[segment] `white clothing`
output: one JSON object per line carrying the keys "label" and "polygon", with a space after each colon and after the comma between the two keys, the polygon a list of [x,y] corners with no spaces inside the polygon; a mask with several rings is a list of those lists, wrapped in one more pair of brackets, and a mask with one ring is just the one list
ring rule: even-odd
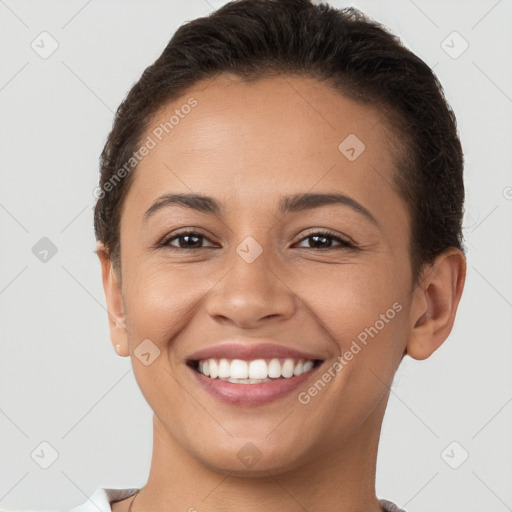
{"label": "white clothing", "polygon": [[[127,489],[115,489],[99,488],[90,498],[86,503],[75,507],[65,512],[112,512],[111,505],[112,502],[123,500],[135,494],[139,490],[135,488]],[[407,512],[399,507],[391,502],[386,500],[380,500],[380,503],[386,512]]]}

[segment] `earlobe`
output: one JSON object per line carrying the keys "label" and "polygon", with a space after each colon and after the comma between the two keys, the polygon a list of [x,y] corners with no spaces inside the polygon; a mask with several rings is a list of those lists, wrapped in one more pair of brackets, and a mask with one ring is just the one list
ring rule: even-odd
{"label": "earlobe", "polygon": [[116,352],[119,356],[125,357],[130,354],[127,333],[125,325],[125,317],[121,283],[119,278],[114,270],[108,249],[102,243],[98,243],[96,252],[100,261],[102,273],[102,279],[106,302],[108,315],[108,319],[111,342]]}
{"label": "earlobe", "polygon": [[425,272],[421,282],[414,292],[411,310],[411,329],[405,353],[415,359],[422,360],[427,358],[441,346],[451,332],[464,286],[466,271],[466,259],[461,250],[455,248],[451,248],[439,255],[432,265]]}

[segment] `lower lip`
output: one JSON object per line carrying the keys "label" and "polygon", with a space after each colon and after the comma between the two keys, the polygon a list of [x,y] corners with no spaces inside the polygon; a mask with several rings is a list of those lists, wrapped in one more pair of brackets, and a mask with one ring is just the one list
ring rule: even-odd
{"label": "lower lip", "polygon": [[307,372],[291,378],[286,378],[276,379],[270,382],[255,384],[237,384],[207,377],[193,369],[188,367],[201,386],[216,398],[233,405],[244,406],[253,406],[267,404],[291,393],[297,388],[311,377],[322,364],[319,364]]}

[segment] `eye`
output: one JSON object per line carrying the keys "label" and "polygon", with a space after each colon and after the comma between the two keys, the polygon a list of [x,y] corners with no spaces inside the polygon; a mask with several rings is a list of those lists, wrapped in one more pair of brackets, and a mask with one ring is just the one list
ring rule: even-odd
{"label": "eye", "polygon": [[[208,242],[212,242],[206,236],[198,232],[194,231],[185,231],[180,233],[175,234],[171,237],[165,239],[158,245],[161,247],[168,247],[172,249],[178,249],[191,250],[205,248],[202,244],[203,240],[207,240]],[[175,243],[171,243],[177,240],[177,246]]]}
{"label": "eye", "polygon": [[[347,240],[341,238],[331,231],[324,231],[320,232],[314,232],[309,234],[301,239],[300,243],[307,241],[313,241],[313,247],[302,247],[305,248],[317,249],[321,250],[338,249],[355,248],[355,245]],[[334,246],[332,244],[333,240],[340,243]]]}
{"label": "eye", "polygon": [[[163,240],[158,246],[181,250],[195,250],[214,246],[210,239],[204,235],[196,231],[188,230],[171,236]],[[299,243],[307,241],[312,242],[312,246],[308,247],[302,246],[302,248],[309,248],[317,250],[328,250],[353,248],[357,247],[353,243],[343,239],[335,233],[331,231],[312,232],[301,239]],[[208,241],[211,245],[207,246],[202,245],[204,241]],[[337,245],[333,245],[333,241],[337,242]]]}

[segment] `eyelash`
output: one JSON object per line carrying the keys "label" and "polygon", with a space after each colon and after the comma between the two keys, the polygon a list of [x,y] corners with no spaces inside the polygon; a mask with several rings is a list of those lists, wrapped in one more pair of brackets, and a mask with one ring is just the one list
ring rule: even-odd
{"label": "eyelash", "polygon": [[[298,243],[313,237],[317,236],[325,238],[330,238],[340,243],[338,246],[322,248],[317,248],[311,247],[308,249],[319,251],[323,251],[341,249],[354,249],[357,247],[352,243],[339,237],[333,232],[329,230],[325,230],[323,231],[315,231],[300,239]],[[185,236],[196,235],[196,237],[208,240],[209,242],[213,242],[208,237],[196,231],[184,231],[166,239],[159,243],[157,247],[165,247],[172,250],[187,251],[195,251],[206,248],[210,248],[211,247],[186,248],[171,246],[170,242]],[[307,249],[309,247],[301,247]]]}

